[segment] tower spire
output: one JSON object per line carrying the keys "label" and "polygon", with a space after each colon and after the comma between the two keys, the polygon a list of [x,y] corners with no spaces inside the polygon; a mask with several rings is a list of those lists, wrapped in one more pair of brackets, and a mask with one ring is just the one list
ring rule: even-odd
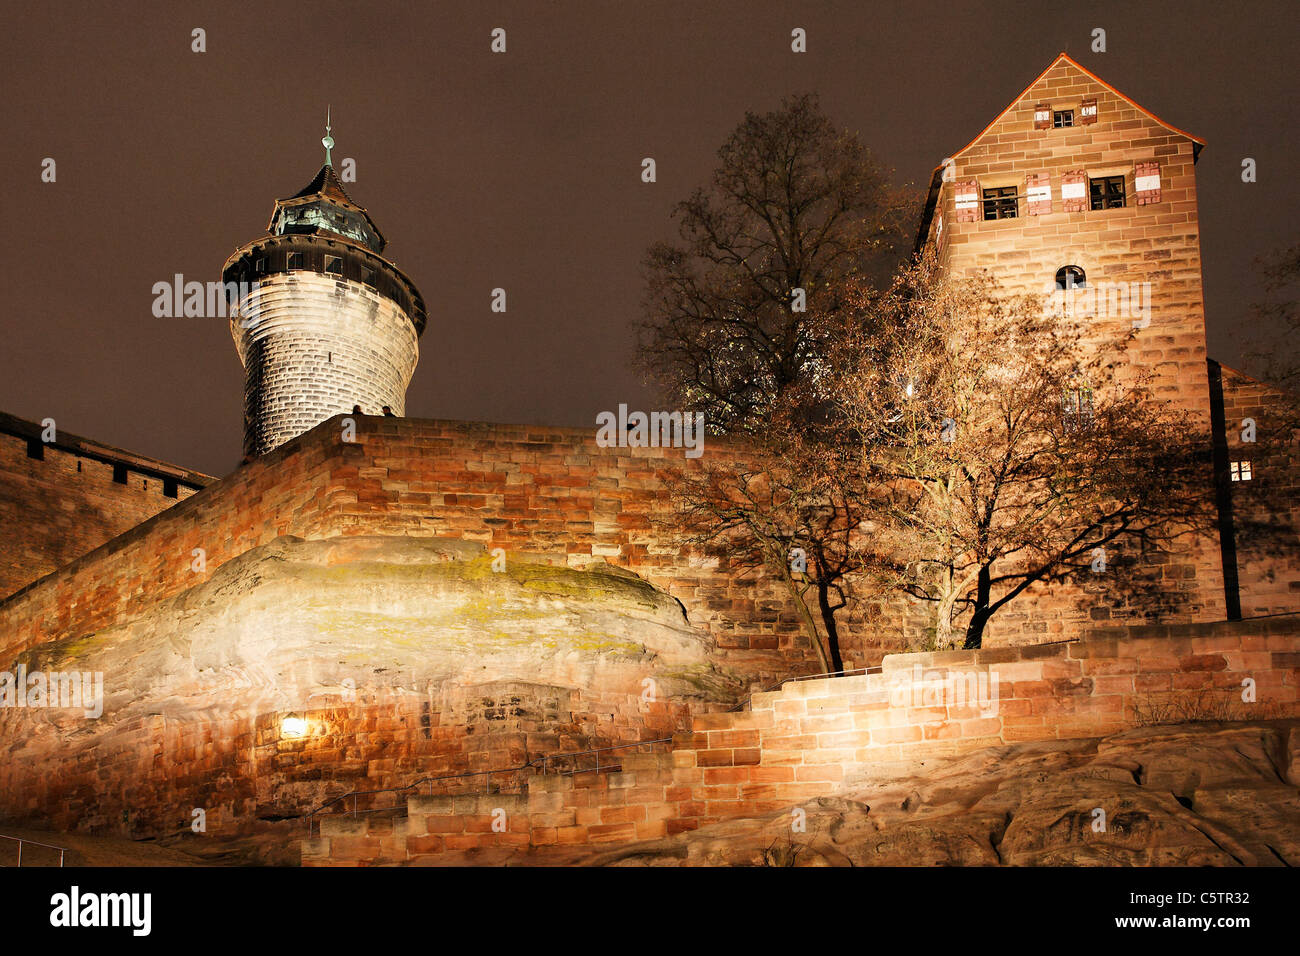
{"label": "tower spire", "polygon": [[327,104],[327,114],[326,135],[321,141],[326,151],[325,165],[332,166],[331,151],[335,144],[334,140],[330,134],[332,128],[330,124],[330,108]]}

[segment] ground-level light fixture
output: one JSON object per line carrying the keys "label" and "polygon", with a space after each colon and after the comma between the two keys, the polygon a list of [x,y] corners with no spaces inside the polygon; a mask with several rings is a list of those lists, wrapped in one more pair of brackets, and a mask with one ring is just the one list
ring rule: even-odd
{"label": "ground-level light fixture", "polygon": [[306,735],[307,731],[307,721],[295,713],[292,713],[282,718],[281,725],[281,732],[283,737],[290,738],[300,738]]}

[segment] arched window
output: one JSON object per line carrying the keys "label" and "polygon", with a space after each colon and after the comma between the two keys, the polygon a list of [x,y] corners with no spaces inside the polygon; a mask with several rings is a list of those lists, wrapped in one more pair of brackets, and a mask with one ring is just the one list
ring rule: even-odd
{"label": "arched window", "polygon": [[1086,275],[1084,270],[1076,265],[1066,265],[1057,270],[1055,279],[1056,289],[1060,291],[1086,287]]}

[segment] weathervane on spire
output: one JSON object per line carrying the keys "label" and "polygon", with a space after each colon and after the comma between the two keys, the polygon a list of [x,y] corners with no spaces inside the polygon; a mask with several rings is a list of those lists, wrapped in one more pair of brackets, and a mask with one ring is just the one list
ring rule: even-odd
{"label": "weathervane on spire", "polygon": [[330,133],[332,128],[330,124],[330,108],[327,104],[327,116],[326,135],[321,141],[326,150],[326,166],[332,165],[331,152],[335,142]]}

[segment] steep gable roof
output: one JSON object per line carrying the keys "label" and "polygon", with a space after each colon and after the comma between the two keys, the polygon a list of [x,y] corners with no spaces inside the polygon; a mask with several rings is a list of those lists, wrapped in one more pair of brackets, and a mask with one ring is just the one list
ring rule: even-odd
{"label": "steep gable roof", "polygon": [[[1060,52],[1043,71],[969,142],[959,150],[949,155],[949,159],[960,156],[979,142],[989,131],[1018,106],[1023,99],[1055,68],[1063,62],[1081,74],[1099,85],[1159,125],[1174,133],[1185,137],[1193,143],[1193,161],[1197,158],[1201,149],[1206,145],[1205,140],[1170,124],[1077,62],[1065,52]],[[915,248],[918,252],[923,248],[936,205],[941,186],[945,163],[941,163],[933,171]]]}

